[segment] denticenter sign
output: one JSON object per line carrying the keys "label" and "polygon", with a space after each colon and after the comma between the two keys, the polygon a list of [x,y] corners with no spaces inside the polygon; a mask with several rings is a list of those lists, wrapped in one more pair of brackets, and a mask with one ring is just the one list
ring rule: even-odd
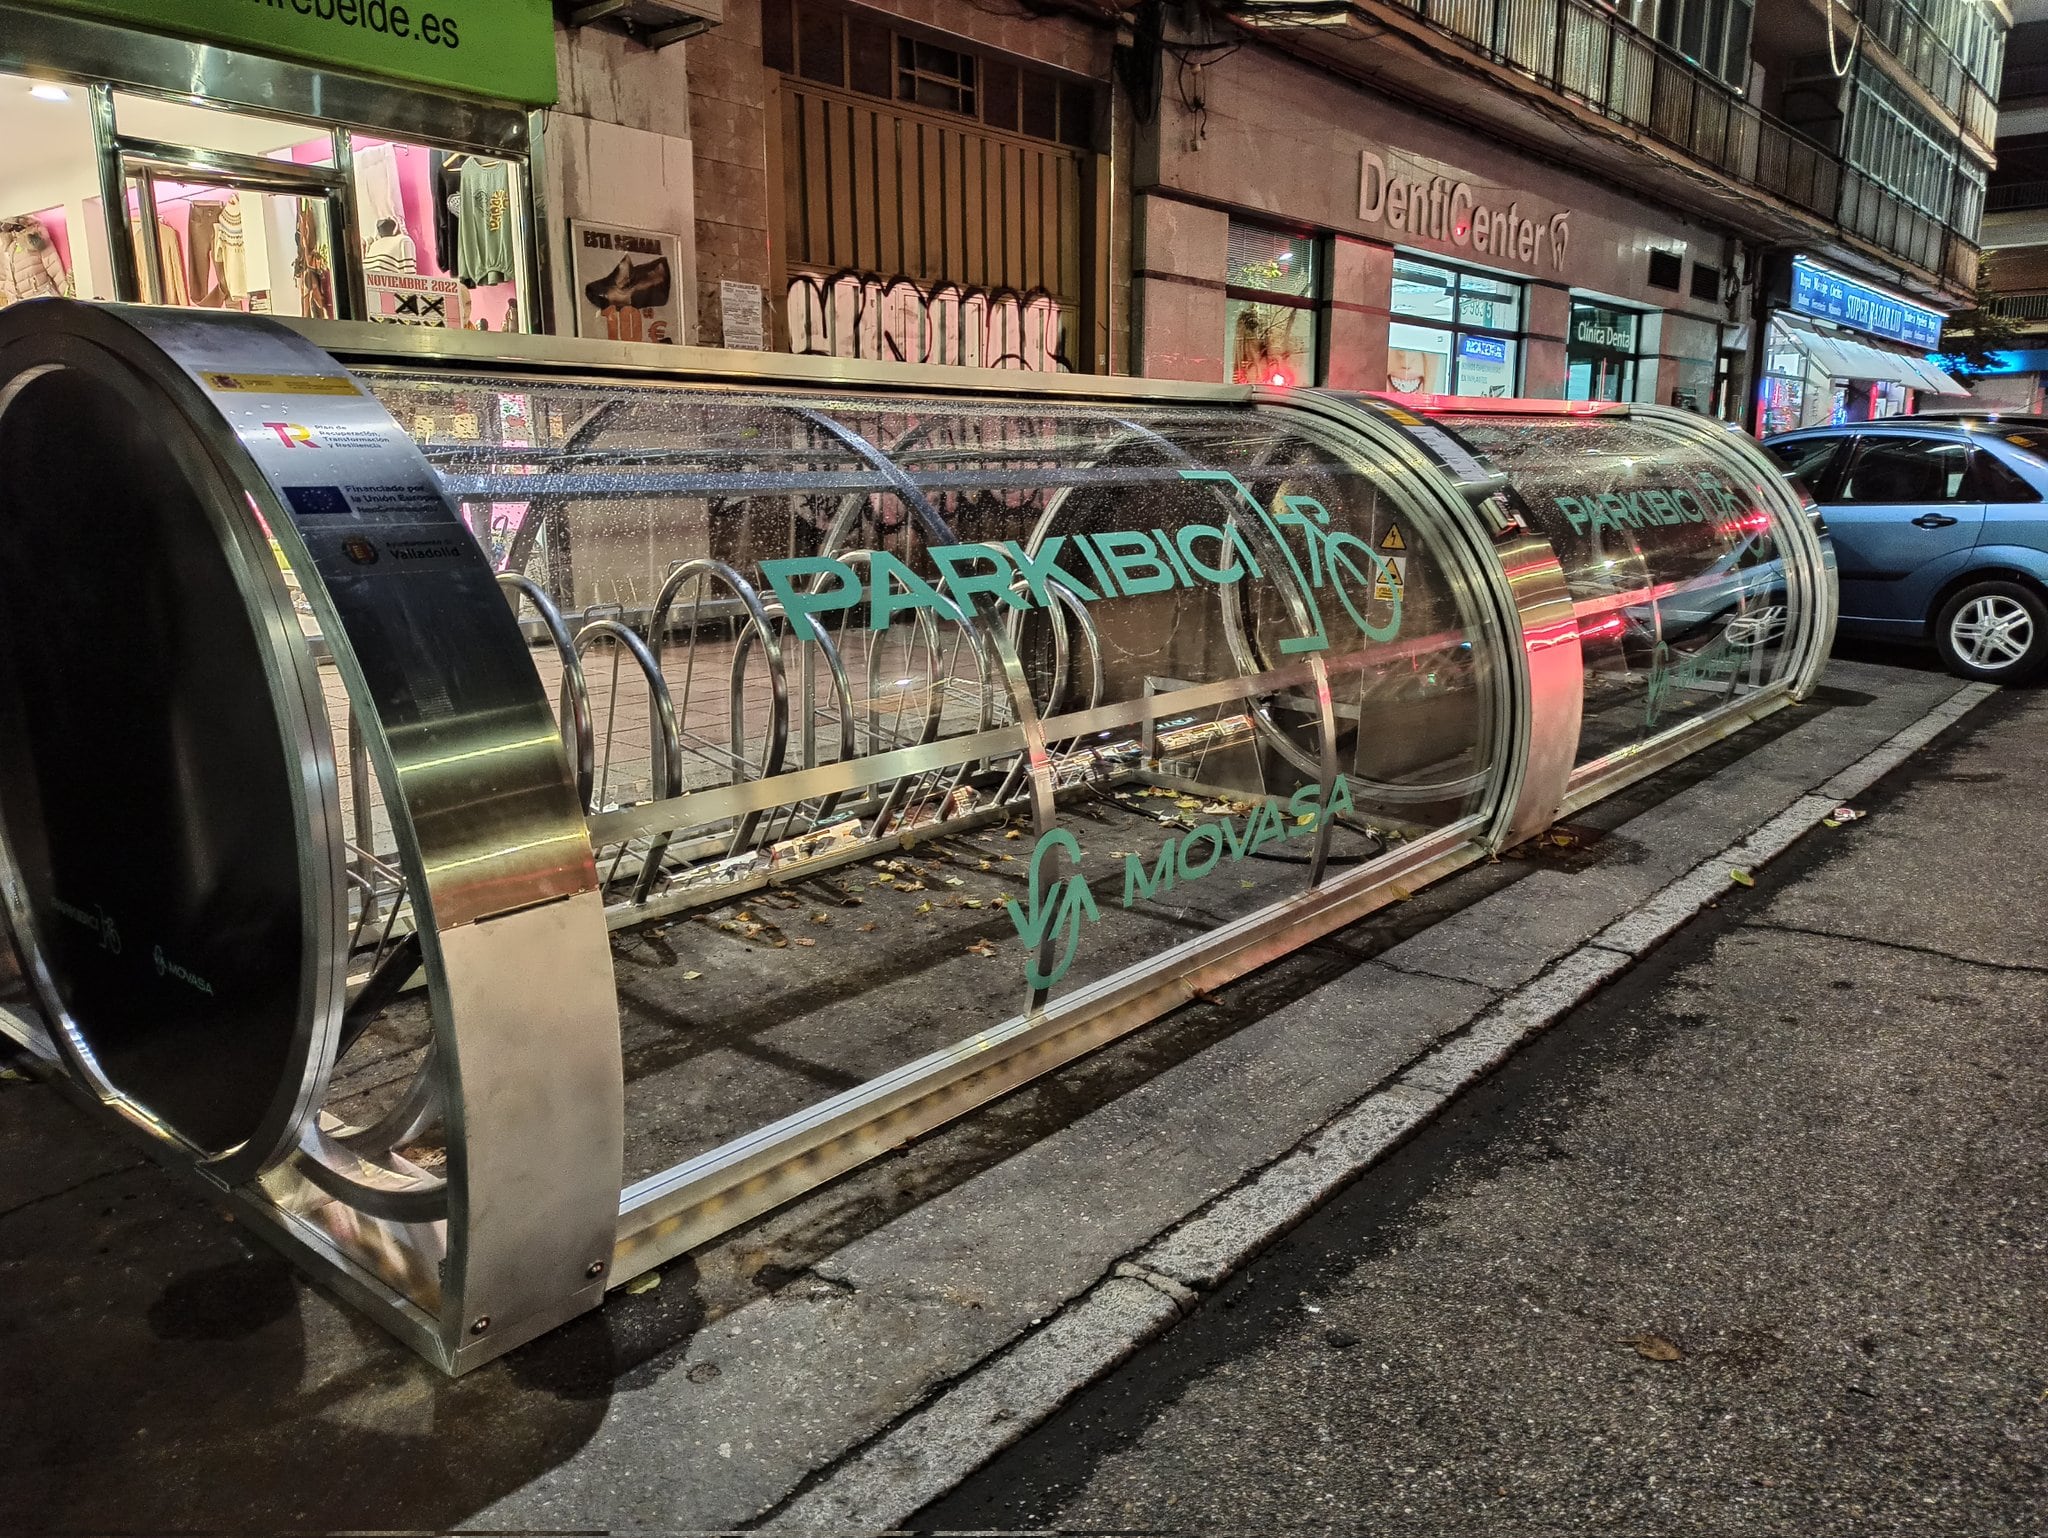
{"label": "denticenter sign", "polygon": [[1359,212],[1360,221],[1484,256],[1529,267],[1544,265],[1563,272],[1570,238],[1570,210],[1545,211],[1511,198],[1505,202],[1464,180],[1440,174],[1405,176],[1389,169],[1384,156],[1368,150],[1362,154]]}

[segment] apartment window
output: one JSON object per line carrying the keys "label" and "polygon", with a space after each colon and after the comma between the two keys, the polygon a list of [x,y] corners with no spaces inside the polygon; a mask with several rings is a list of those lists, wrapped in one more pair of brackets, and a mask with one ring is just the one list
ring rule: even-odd
{"label": "apartment window", "polygon": [[1747,83],[1754,0],[1662,0],[1656,5],[1655,34],[1659,40],[1721,80],[1740,89]]}
{"label": "apartment window", "polygon": [[1286,386],[1316,383],[1319,327],[1316,250],[1314,240],[1235,220],[1229,224],[1226,266],[1226,318],[1225,357],[1231,382]]}
{"label": "apartment window", "polygon": [[1722,298],[1722,274],[1720,268],[1695,261],[1690,282],[1689,292],[1693,300],[1719,304]]}
{"label": "apartment window", "polygon": [[1945,223],[1952,219],[1958,159],[1951,139],[1923,112],[1886,79],[1872,72],[1858,76],[1845,135],[1845,158],[1855,167],[1920,210]]}
{"label": "apartment window", "polygon": [[1392,280],[1386,389],[1399,393],[1513,396],[1518,382],[1525,308],[1523,285],[1487,274],[1397,255]]}
{"label": "apartment window", "polygon": [[1683,271],[1683,253],[1674,251],[1651,251],[1648,260],[1647,283],[1652,287],[1674,291],[1680,289]]}

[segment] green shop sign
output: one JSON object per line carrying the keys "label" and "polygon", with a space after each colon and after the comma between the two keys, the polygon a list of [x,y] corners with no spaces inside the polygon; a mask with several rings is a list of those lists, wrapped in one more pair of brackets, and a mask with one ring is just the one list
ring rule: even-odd
{"label": "green shop sign", "polygon": [[150,32],[189,37],[262,54],[514,103],[546,106],[558,98],[552,12],[547,0],[30,0],[42,8],[120,23]]}

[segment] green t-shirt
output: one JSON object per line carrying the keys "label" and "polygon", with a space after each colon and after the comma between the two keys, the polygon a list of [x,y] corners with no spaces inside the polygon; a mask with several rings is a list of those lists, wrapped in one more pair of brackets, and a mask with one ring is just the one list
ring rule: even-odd
{"label": "green t-shirt", "polygon": [[514,273],[514,221],[510,169],[505,162],[471,158],[461,170],[457,275],[464,284],[472,286],[494,285],[509,281]]}

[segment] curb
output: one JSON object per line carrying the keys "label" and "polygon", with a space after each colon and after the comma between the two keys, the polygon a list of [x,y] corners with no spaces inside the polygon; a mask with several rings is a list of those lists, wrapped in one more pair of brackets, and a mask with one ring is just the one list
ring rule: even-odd
{"label": "curb", "polygon": [[1755,870],[1780,856],[1843,802],[1859,795],[1999,691],[1993,684],[1970,684],[1754,831],[1667,884],[1644,903],[1472,1017],[1466,1026],[1243,1183],[1217,1196],[1100,1279],[1088,1292],[957,1380],[935,1398],[837,1463],[760,1525],[776,1532],[875,1533],[890,1529],[944,1494],[1051,1416],[1064,1402],[1171,1328],[1212,1290],[1434,1118],[1452,1099],[1665,940],[1728,890],[1730,869]]}

